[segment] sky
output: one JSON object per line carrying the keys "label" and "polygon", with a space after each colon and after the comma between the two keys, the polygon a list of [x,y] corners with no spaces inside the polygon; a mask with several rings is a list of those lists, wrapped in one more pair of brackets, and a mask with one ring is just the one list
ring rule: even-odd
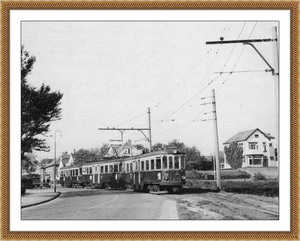
{"label": "sky", "polygon": [[[274,78],[270,72],[265,72],[268,67],[259,55],[249,46],[239,44],[207,45],[205,41],[219,41],[221,36],[226,40],[271,38],[273,26],[277,26],[277,22],[208,22],[194,21],[176,22],[172,21],[132,22],[113,21],[75,22],[22,22],[22,43],[28,51],[37,58],[32,71],[27,78],[29,84],[40,88],[43,83],[50,86],[52,91],[59,91],[64,94],[60,106],[62,110],[62,119],[51,123],[49,135],[46,139],[51,152],[36,152],[37,158],[53,158],[54,138],[49,136],[58,130],[63,134],[56,136],[57,153],[70,152],[84,148],[88,149],[99,147],[111,140],[119,140],[121,136],[119,131],[101,131],[97,128],[149,128],[147,109],[151,110],[152,143],[166,143],[176,138],[190,147],[195,146],[205,155],[210,155],[215,151],[211,99],[213,88],[216,93],[217,122],[220,151],[224,142],[239,132],[257,128],[274,136],[276,131]],[[255,43],[256,47],[273,67],[273,43]],[[149,145],[140,131],[125,131],[124,141],[129,139],[135,144]]]}

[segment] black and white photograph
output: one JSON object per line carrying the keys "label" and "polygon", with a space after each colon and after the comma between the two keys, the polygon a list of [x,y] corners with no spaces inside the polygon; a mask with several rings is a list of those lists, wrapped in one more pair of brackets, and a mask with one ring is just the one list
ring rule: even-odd
{"label": "black and white photograph", "polygon": [[279,21],[22,21],[21,26],[21,220],[279,220],[279,62],[280,30]]}

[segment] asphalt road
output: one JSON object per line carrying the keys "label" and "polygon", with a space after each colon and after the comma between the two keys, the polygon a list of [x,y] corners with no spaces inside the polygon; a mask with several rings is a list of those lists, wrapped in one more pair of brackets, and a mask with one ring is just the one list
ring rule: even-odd
{"label": "asphalt road", "polygon": [[76,189],[66,188],[58,198],[47,203],[23,209],[22,210],[22,220],[141,220],[154,220],[161,219],[163,220],[178,219],[178,215],[176,201],[167,198],[163,196],[146,193],[140,193],[127,190],[113,190],[91,189]]}

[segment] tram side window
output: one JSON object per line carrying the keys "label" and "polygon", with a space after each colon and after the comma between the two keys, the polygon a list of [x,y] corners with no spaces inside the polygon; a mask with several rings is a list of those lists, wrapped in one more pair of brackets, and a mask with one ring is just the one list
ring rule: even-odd
{"label": "tram side window", "polygon": [[151,170],[154,170],[155,168],[155,163],[153,158],[151,161]]}
{"label": "tram side window", "polygon": [[133,165],[134,164],[130,163],[130,172],[134,171],[133,170]]}
{"label": "tram side window", "polygon": [[169,156],[169,169],[173,169],[173,157],[171,156]]}
{"label": "tram side window", "polygon": [[95,173],[97,173],[97,166],[95,166]]}
{"label": "tram side window", "polygon": [[118,172],[118,164],[114,164],[114,172]]}
{"label": "tram side window", "polygon": [[167,169],[168,168],[167,161],[167,157],[165,156],[164,155],[162,159],[163,161],[163,169]]}
{"label": "tram side window", "polygon": [[113,165],[110,165],[109,168],[109,172],[112,173],[113,171]]}
{"label": "tram side window", "polygon": [[78,169],[76,169],[76,176],[78,176]]}
{"label": "tram side window", "polygon": [[108,165],[106,165],[105,168],[105,173],[108,173]]}
{"label": "tram side window", "polygon": [[126,172],[129,172],[129,164],[127,162],[126,168]]}
{"label": "tram side window", "polygon": [[90,167],[90,175],[92,172],[92,167]]}
{"label": "tram side window", "polygon": [[123,170],[122,169],[122,165],[123,167],[122,163],[119,163],[119,171],[122,172]]}
{"label": "tram side window", "polygon": [[80,167],[79,171],[79,175],[82,175],[82,168]]}
{"label": "tram side window", "polygon": [[156,168],[157,170],[161,169],[161,158],[156,158]]}
{"label": "tram side window", "polygon": [[100,173],[103,173],[104,169],[104,166],[101,166],[100,169]]}
{"label": "tram side window", "polygon": [[184,169],[185,167],[185,163],[184,156],[181,156],[181,168]]}
{"label": "tram side window", "polygon": [[174,161],[174,169],[179,169],[179,156],[175,156]]}
{"label": "tram side window", "polygon": [[146,170],[149,170],[149,160],[146,160]]}
{"label": "tram side window", "polygon": [[144,168],[144,161],[141,161],[141,169],[143,172]]}

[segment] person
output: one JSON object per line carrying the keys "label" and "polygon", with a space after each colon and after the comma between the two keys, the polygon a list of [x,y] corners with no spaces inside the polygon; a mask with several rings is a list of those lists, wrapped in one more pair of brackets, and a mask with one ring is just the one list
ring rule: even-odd
{"label": "person", "polygon": [[50,188],[50,178],[47,178],[47,188]]}
{"label": "person", "polygon": [[46,181],[47,180],[43,179],[43,187],[46,187]]}

